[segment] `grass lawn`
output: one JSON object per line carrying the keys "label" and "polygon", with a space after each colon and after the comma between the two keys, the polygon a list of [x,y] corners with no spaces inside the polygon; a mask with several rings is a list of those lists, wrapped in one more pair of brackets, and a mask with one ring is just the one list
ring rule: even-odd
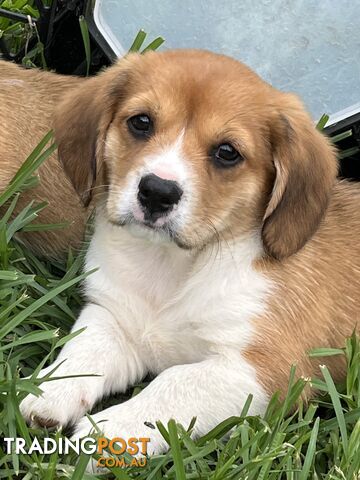
{"label": "grass lawn", "polygon": [[[252,398],[244,406],[242,415],[224,421],[205,436],[195,441],[190,438],[191,425],[158,425],[170,448],[168,453],[150,458],[145,467],[113,468],[103,476],[84,473],[90,456],[62,455],[55,453],[46,456],[35,453],[30,455],[5,453],[4,443],[0,441],[0,479],[82,479],[103,478],[130,479],[208,479],[287,480],[326,479],[352,480],[360,479],[360,341],[355,335],[348,339],[342,350],[331,351],[319,349],[311,354],[322,357],[329,355],[345,355],[347,360],[347,377],[342,385],[334,385],[326,366],[322,368],[323,378],[312,380],[320,392],[309,405],[303,405],[300,398],[307,380],[296,380],[295,367],[289,374],[289,389],[285,400],[280,403],[276,394],[270,402],[263,418],[246,416]],[[24,437],[29,446],[33,437],[41,438],[49,436],[55,439],[62,437],[62,431],[46,431],[28,428],[19,411],[19,403],[28,393],[41,394],[41,382],[35,378],[37,373],[46,363],[52,362],[62,345],[69,339],[69,331],[82,304],[79,286],[86,273],[82,273],[82,256],[74,256],[70,251],[66,263],[45,261],[35,257],[22,243],[15,239],[16,232],[43,228],[36,221],[38,212],[47,206],[31,204],[16,216],[12,215],[22,191],[32,187],[37,183],[36,169],[54,150],[50,133],[28,159],[5,191],[0,193],[0,343],[0,435],[2,439],[6,437]],[[32,2],[18,0],[16,9],[27,7],[32,8]],[[136,386],[127,396],[135,395],[142,386]],[[0,1],[0,6],[10,6],[10,0]],[[319,363],[324,363],[324,358],[319,358]]]}

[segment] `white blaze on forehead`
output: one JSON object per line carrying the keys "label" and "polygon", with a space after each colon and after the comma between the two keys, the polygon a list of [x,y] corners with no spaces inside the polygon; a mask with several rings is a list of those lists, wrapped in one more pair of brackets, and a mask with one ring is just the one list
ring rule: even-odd
{"label": "white blaze on forehead", "polygon": [[170,221],[179,228],[188,221],[191,215],[191,211],[196,201],[196,197],[193,186],[194,174],[189,163],[186,158],[183,149],[184,130],[182,130],[174,142],[160,147],[152,153],[144,157],[140,166],[128,173],[125,183],[118,191],[116,202],[117,204],[117,211],[120,217],[129,215],[139,222],[144,222],[144,214],[138,200],[138,189],[141,179],[147,175],[152,174],[156,175],[163,179],[176,181],[184,192],[178,205],[176,205],[166,217],[158,219],[156,226],[161,226]]}
{"label": "white blaze on forehead", "polygon": [[183,129],[173,144],[163,147],[157,152],[145,158],[143,175],[149,174],[151,173],[156,175],[163,179],[176,181],[181,185],[188,179],[188,168],[184,157],[183,148],[184,129]]}

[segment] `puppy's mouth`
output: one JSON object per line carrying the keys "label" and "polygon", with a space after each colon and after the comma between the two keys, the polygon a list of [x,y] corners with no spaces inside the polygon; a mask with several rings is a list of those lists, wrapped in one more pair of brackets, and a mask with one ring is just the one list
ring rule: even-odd
{"label": "puppy's mouth", "polygon": [[171,226],[171,222],[162,222],[157,224],[157,221],[154,221],[149,218],[144,218],[144,220],[140,220],[136,218],[133,214],[129,213],[128,215],[122,217],[117,220],[112,219],[110,220],[112,224],[122,227],[135,225],[147,229],[154,231],[161,232],[165,234],[169,234],[169,236],[172,236],[172,232],[173,230]]}
{"label": "puppy's mouth", "polygon": [[128,227],[134,236],[143,236],[149,234],[152,239],[160,239],[158,240],[173,242],[180,248],[188,250],[192,248],[186,241],[184,241],[176,231],[171,220],[166,221],[166,216],[160,224],[156,221],[144,218],[144,220],[138,220],[131,214],[129,214],[117,220],[110,219],[110,222],[114,225],[120,227]]}

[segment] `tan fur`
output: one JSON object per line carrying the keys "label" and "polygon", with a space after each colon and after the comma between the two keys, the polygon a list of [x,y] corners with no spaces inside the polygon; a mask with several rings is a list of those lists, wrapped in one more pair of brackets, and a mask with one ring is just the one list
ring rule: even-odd
{"label": "tan fur", "polygon": [[313,234],[317,228],[326,210],[336,175],[337,165],[334,159],[334,152],[325,144],[323,136],[315,130],[309,117],[304,111],[299,101],[293,96],[283,96],[280,108],[282,112],[277,122],[281,124],[272,127],[272,144],[275,166],[277,171],[272,196],[266,211],[262,233],[265,248],[272,257],[281,258],[287,257],[299,250]]}
{"label": "tan fur", "polygon": [[[42,138],[53,126],[53,112],[62,97],[71,89],[84,81],[82,80],[34,70],[26,70],[12,63],[0,61],[0,121],[1,125],[0,148],[0,192],[3,191],[22,163],[37,145]],[[22,193],[18,207],[18,211],[31,201],[40,202],[46,201],[50,204],[39,216],[38,223],[56,223],[66,221],[70,221],[70,227],[59,231],[36,233],[29,233],[24,236],[28,243],[38,252],[56,256],[67,251],[71,243],[76,249],[80,247],[84,229],[85,213],[80,202],[55,155],[53,155],[38,171],[41,183],[36,189]]]}
{"label": "tan fur", "polygon": [[[273,89],[248,68],[232,59],[202,51],[180,51],[129,56],[99,76],[88,80],[67,78],[48,73],[21,70],[17,67],[1,62],[0,83],[11,78],[24,80],[22,86],[5,84],[0,93],[0,115],[5,123],[5,136],[0,139],[0,190],[50,126],[54,124],[62,165],[83,202],[87,204],[92,197],[104,204],[104,213],[111,222],[117,223],[117,200],[129,172],[139,166],[145,157],[174,142],[184,128],[183,153],[194,173],[197,201],[190,225],[185,226],[177,241],[184,248],[200,248],[221,238],[228,241],[256,231],[261,235],[266,255],[256,266],[277,286],[269,298],[266,315],[256,320],[256,338],[246,352],[247,357],[256,367],[259,379],[269,392],[279,389],[285,392],[290,365],[297,362],[299,375],[311,376],[317,373],[319,360],[310,361],[305,352],[314,347],[341,347],[360,320],[360,186],[335,180],[337,165],[334,149],[323,135],[316,131],[311,120],[296,97]],[[45,222],[67,218],[75,224],[61,236],[49,234],[41,238],[37,244],[53,251],[81,238],[85,214],[55,157],[41,168],[42,185],[36,191],[36,199],[48,199],[52,205],[44,214]],[[231,142],[242,154],[244,161],[232,169],[218,169],[212,164],[209,151],[221,142]],[[155,120],[156,134],[147,141],[136,141],[129,132],[125,121],[131,116],[143,112],[150,114]],[[325,359],[336,379],[342,377],[344,363],[338,357]],[[24,203],[35,195],[31,192],[25,195]]]}
{"label": "tan fur", "polygon": [[336,380],[343,378],[345,363],[341,356],[310,359],[307,354],[312,348],[325,347],[340,348],[344,346],[345,337],[350,336],[354,330],[359,328],[360,320],[360,244],[358,240],[360,229],[359,209],[360,205],[360,189],[358,184],[351,184],[345,182],[338,182],[333,191],[329,207],[316,233],[299,252],[280,262],[268,258],[260,262],[259,268],[272,278],[278,286],[271,296],[266,316],[258,319],[256,326],[258,334],[253,346],[247,352],[248,358],[255,364],[259,377],[270,393],[276,390],[286,391],[289,370],[292,364],[297,364],[297,374],[305,377],[320,376],[319,365],[327,364]]}
{"label": "tan fur", "polygon": [[92,199],[92,191],[96,181],[103,180],[96,186],[101,187],[106,180],[103,162],[103,152],[107,131],[114,118],[118,106],[125,93],[126,79],[126,60],[94,78],[84,81],[79,89],[75,89],[68,93],[55,110],[54,119],[55,138],[58,145],[59,158],[75,189],[86,207]]}

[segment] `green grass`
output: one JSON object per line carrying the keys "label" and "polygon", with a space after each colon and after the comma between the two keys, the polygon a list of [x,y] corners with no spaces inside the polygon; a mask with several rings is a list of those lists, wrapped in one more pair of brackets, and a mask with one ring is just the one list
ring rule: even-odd
{"label": "green grass", "polygon": [[[26,66],[31,67],[38,65],[46,69],[46,63],[44,55],[44,46],[40,40],[37,29],[35,24],[26,23],[14,21],[0,16],[0,35],[4,40],[10,53],[15,55],[23,49],[25,50],[22,62]],[[34,0],[0,0],[0,8],[29,16],[36,20],[40,17]],[[29,49],[29,42],[31,38],[36,38],[35,44]],[[42,0],[45,6],[51,4],[51,0]]]}
{"label": "green grass", "polygon": [[[350,480],[360,478],[360,455],[358,451],[360,440],[360,343],[354,334],[341,350],[320,350],[312,352],[312,356],[346,355],[348,368],[344,386],[335,386],[326,367],[322,368],[323,378],[312,381],[321,393],[306,407],[299,399],[307,381],[296,379],[295,367],[290,373],[288,394],[282,403],[274,395],[263,418],[246,416],[252,398],[249,398],[240,416],[228,419],[200,439],[193,441],[190,435],[192,425],[186,429],[172,421],[167,425],[157,425],[170,447],[168,454],[151,457],[144,468],[113,468],[105,478],[130,479],[249,479],[270,480],[341,479]],[[36,221],[38,212],[47,206],[31,204],[14,217],[13,213],[19,197],[24,189],[32,188],[37,182],[36,169],[52,152],[54,148],[50,132],[26,161],[5,191],[0,194],[0,206],[3,210],[0,228],[0,437],[24,437],[29,445],[33,436],[59,438],[63,433],[28,428],[19,411],[19,403],[27,393],[39,394],[42,388],[35,375],[45,363],[53,360],[59,349],[69,338],[69,331],[82,302],[79,292],[79,285],[86,274],[81,274],[82,256],[74,257],[70,251],[66,263],[55,262],[51,263],[38,259],[15,238],[17,231],[42,228]],[[94,475],[84,473],[89,457],[73,455],[6,454],[0,446],[0,478],[49,479],[67,478],[80,479],[99,478]],[[138,388],[128,393],[128,397],[137,392]],[[30,379],[23,378],[34,373]]]}

